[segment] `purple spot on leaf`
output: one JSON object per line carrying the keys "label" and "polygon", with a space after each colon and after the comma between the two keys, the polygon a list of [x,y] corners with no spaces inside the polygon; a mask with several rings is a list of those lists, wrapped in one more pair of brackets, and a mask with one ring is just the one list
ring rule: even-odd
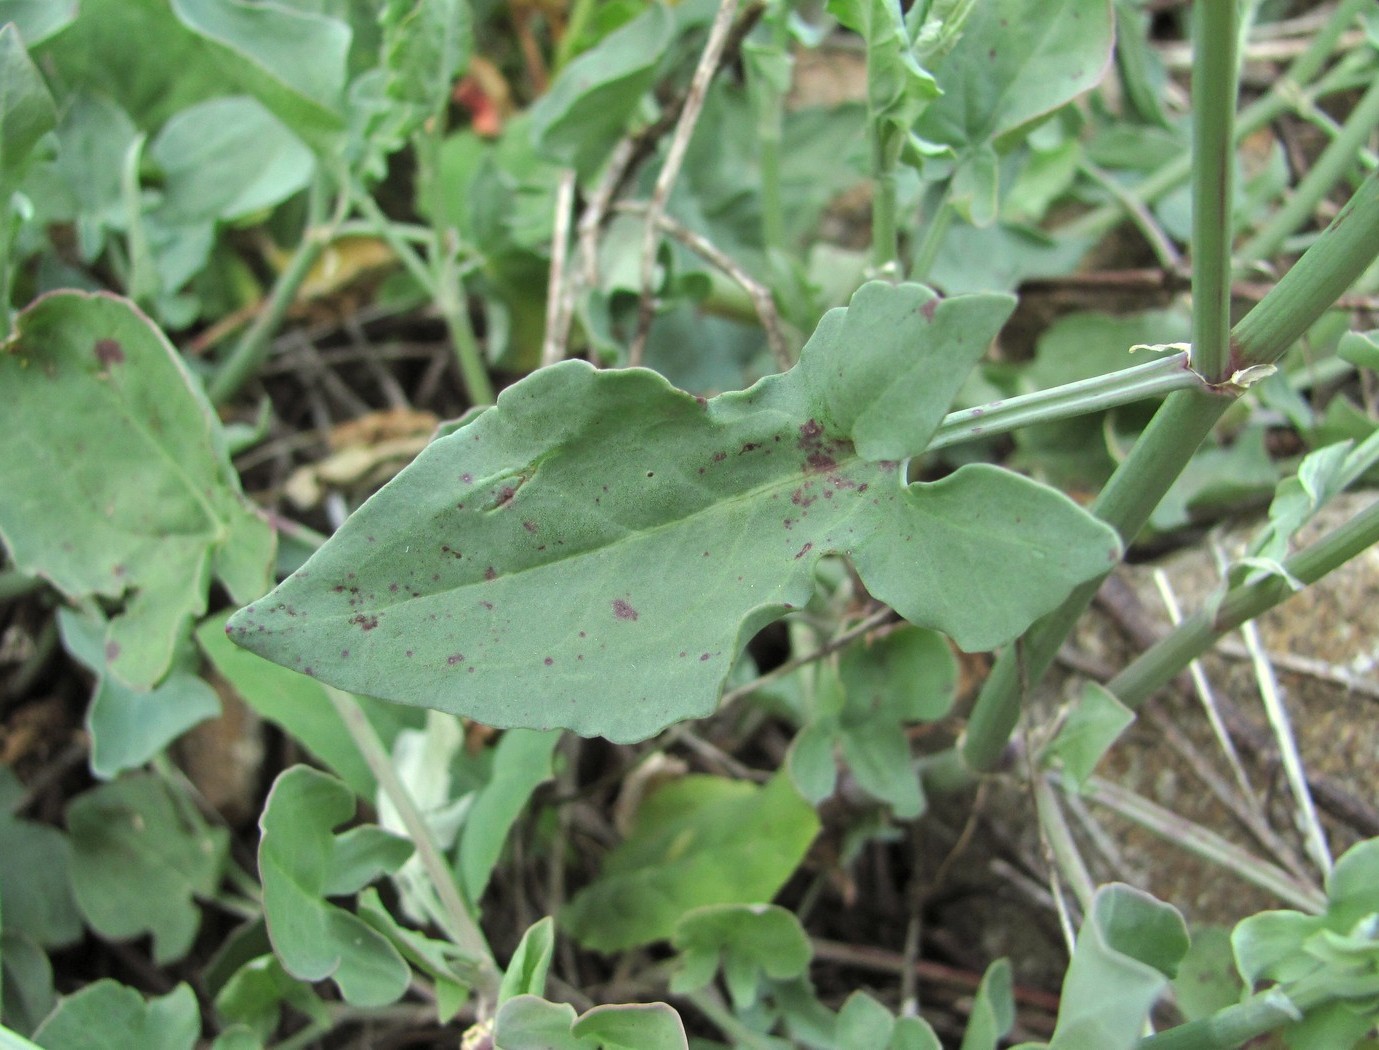
{"label": "purple spot on leaf", "polygon": [[634,621],[638,619],[638,612],[626,601],[622,599],[617,599],[612,602],[612,606],[614,614],[618,619]]}
{"label": "purple spot on leaf", "polygon": [[103,338],[96,341],[94,347],[94,353],[101,366],[105,367],[125,363],[126,357],[121,345],[117,340],[109,338]]}

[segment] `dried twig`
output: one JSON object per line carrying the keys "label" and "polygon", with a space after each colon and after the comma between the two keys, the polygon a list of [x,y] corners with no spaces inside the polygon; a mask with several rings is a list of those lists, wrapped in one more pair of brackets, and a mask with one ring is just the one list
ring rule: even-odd
{"label": "dried twig", "polygon": [[813,652],[791,659],[747,684],[727,691],[722,696],[719,705],[720,710],[735,701],[756,691],[766,685],[788,675],[800,667],[820,659],[845,646],[855,639],[884,624],[896,616],[889,607],[883,607],[829,641]]}
{"label": "dried twig", "polygon": [[[657,227],[721,270],[730,278],[740,285],[753,302],[773,356],[781,370],[788,370],[793,363],[790,347],[784,335],[778,313],[770,289],[756,280],[731,258],[702,236],[670,217],[663,214],[656,219]],[[622,202],[614,206],[615,211],[646,215],[650,213],[650,206],[642,202]]]}
{"label": "dried twig", "polygon": [[569,328],[568,319],[562,324],[565,299],[566,276],[576,175],[574,169],[567,169],[562,173],[557,187],[546,310],[546,320],[541,359],[542,366],[553,364],[563,358],[567,352]]}
{"label": "dried twig", "polygon": [[709,84],[720,63],[739,4],[739,0],[722,0],[691,82],[676,128],[654,187],[647,215],[642,248],[641,291],[637,330],[630,349],[629,362],[634,365],[640,363],[655,310],[654,290],[655,260],[660,220],[679,174],[690,141],[702,110]]}

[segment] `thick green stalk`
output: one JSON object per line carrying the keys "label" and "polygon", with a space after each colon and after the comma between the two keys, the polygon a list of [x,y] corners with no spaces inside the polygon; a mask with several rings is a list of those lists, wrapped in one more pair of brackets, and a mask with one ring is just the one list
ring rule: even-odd
{"label": "thick green stalk", "polygon": [[899,258],[899,241],[897,211],[897,181],[894,167],[886,168],[881,145],[874,132],[872,152],[873,198],[872,223],[872,245],[871,262],[873,268],[878,275],[897,270]]}
{"label": "thick green stalk", "polygon": [[1277,361],[1346,290],[1379,254],[1379,171],[1370,175],[1308,251],[1233,330],[1233,343],[1240,367]]}
{"label": "thick green stalk", "polygon": [[1027,426],[1106,410],[1198,385],[1200,380],[1188,367],[1188,353],[1180,352],[1131,368],[950,413],[942,421],[926,448],[927,453],[968,441],[1005,433]]}
{"label": "thick green stalk", "polygon": [[1349,116],[1338,135],[1323,152],[1286,201],[1236,254],[1237,268],[1272,257],[1280,248],[1287,237],[1303,226],[1313,215],[1318,204],[1355,165],[1357,155],[1379,122],[1379,79],[1366,92]]}
{"label": "thick green stalk", "polygon": [[[1239,324],[1232,334],[1233,367],[1273,363],[1317,320],[1371,263],[1379,246],[1379,175],[1371,175],[1299,262]],[[1237,393],[1229,387],[1216,394],[1208,390],[1183,390],[1169,396],[1093,505],[1092,511],[1117,530],[1127,547]],[[998,764],[1019,716],[1022,680],[1017,667],[1016,646],[1003,651],[981,691],[961,744],[964,759],[976,770],[990,770]],[[1032,685],[1040,679],[1101,583],[1097,579],[1076,589],[1058,609],[1037,621],[1017,646],[1025,665],[1024,679]]]}
{"label": "thick green stalk", "polygon": [[[1235,133],[1237,140],[1267,125],[1280,116],[1298,108],[1306,90],[1333,52],[1339,38],[1371,4],[1373,0],[1343,0],[1326,24],[1313,37],[1306,50],[1296,58],[1285,75],[1276,82],[1270,92],[1242,111],[1236,122]],[[1152,202],[1182,183],[1191,175],[1191,157],[1184,154],[1173,158],[1143,180],[1135,190],[1141,202]],[[1112,203],[1096,209],[1062,228],[1060,232],[1074,236],[1095,238],[1103,235],[1122,220],[1122,206]],[[1358,83],[1369,83],[1368,78],[1360,80],[1339,70],[1322,78],[1309,92],[1314,97],[1319,97]]]}
{"label": "thick green stalk", "polygon": [[1193,5],[1193,68],[1191,85],[1194,116],[1192,162],[1193,236],[1192,245],[1193,365],[1209,382],[1218,383],[1229,376],[1230,295],[1234,150],[1233,131],[1237,90],[1236,50],[1238,9],[1234,2],[1198,2]]}
{"label": "thick green stalk", "polygon": [[[1192,661],[1208,650],[1222,636],[1286,600],[1295,593],[1283,576],[1271,575],[1256,582],[1233,587],[1215,609],[1207,608],[1185,619],[1106,684],[1108,689],[1129,708],[1136,708]],[[1283,567],[1289,576],[1305,584],[1313,583],[1379,541],[1379,500],[1319,541],[1285,560]]]}

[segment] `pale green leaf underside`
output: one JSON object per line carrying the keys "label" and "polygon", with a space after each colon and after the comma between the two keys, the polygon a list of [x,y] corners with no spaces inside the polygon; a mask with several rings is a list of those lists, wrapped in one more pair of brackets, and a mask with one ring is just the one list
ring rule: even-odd
{"label": "pale green leaf underside", "polygon": [[496,726],[562,727],[623,742],[644,738],[675,721],[711,713],[732,661],[754,631],[810,599],[816,559],[827,553],[847,554],[871,592],[914,623],[944,631],[969,650],[1005,644],[1076,585],[1107,570],[1119,554],[1116,535],[1055,491],[990,466],[970,466],[933,485],[904,485],[900,457],[921,453],[964,377],[1006,317],[1011,301],[995,295],[938,300],[924,287],[875,284],[860,289],[849,308],[827,315],[793,371],[705,402],[674,389],[649,370],[600,371],[575,360],[542,370],[503,392],[496,406],[435,443],[368,503],[295,575],[229,621],[231,638],[257,653],[351,691],[456,712]]}

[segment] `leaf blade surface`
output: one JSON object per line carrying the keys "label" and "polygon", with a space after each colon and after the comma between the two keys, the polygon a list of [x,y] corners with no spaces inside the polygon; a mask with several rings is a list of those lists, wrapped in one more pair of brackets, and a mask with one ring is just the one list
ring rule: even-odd
{"label": "leaf blade surface", "polygon": [[[897,456],[922,453],[963,376],[1006,318],[1010,303],[1003,295],[938,301],[926,288],[877,284],[860,289],[849,308],[827,315],[794,370],[706,402],[681,392],[649,370],[600,371],[574,360],[541,370],[503,392],[496,405],[435,443],[351,518],[311,561],[267,598],[238,612],[227,627],[233,640],[256,653],[351,691],[463,714],[494,726],[562,727],[623,742],[645,738],[674,721],[710,714],[737,653],[758,629],[810,599],[815,561],[826,553],[848,554],[871,591],[914,623],[949,633],[964,649],[984,649],[1007,642],[1078,583],[1105,571],[1119,555],[1115,534],[1054,491],[990,466],[970,466],[935,484],[905,485]],[[882,434],[872,407],[884,404],[891,428]]]}

